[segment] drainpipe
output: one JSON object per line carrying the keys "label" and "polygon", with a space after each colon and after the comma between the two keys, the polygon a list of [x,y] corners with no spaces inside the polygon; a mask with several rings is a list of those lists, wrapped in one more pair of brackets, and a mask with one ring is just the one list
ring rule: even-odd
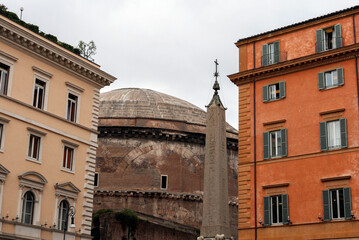
{"label": "drainpipe", "polygon": [[[255,220],[255,240],[257,240],[257,188],[256,163],[256,82],[254,77],[253,82],[254,93],[253,96],[253,108],[254,108],[253,112],[254,112],[253,118],[254,124],[253,122],[254,128],[254,200]],[[253,42],[253,68],[255,68],[255,42]]]}
{"label": "drainpipe", "polygon": [[[357,58],[358,59],[357,55],[355,55],[355,65],[356,73],[357,89],[358,105],[358,109],[359,107],[359,84],[358,67],[358,62]],[[355,16],[353,13],[352,17],[353,23],[353,28],[354,44],[356,44],[357,43],[356,38],[356,31],[355,20]]]}

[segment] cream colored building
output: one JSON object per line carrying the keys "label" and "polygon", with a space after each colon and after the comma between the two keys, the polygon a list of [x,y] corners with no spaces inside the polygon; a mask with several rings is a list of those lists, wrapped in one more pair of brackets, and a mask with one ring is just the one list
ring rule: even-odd
{"label": "cream colored building", "polygon": [[95,165],[97,142],[97,129],[99,105],[99,89],[115,81],[114,77],[100,70],[100,66],[81,57],[5,18],[0,15],[0,239],[63,239],[63,230],[66,220],[66,211],[72,205],[76,210],[74,217],[75,228],[70,228],[70,220],[66,222],[69,228],[65,239],[90,239]]}

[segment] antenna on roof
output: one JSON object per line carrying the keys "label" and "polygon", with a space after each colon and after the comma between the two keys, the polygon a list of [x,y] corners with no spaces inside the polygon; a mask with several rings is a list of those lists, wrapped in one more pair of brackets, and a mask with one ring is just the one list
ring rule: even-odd
{"label": "antenna on roof", "polygon": [[20,9],[21,13],[20,16],[20,20],[22,20],[22,13],[24,9],[22,6]]}

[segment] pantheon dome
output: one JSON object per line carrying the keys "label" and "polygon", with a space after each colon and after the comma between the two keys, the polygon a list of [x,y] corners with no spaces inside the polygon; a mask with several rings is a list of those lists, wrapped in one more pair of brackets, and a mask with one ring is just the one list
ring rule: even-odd
{"label": "pantheon dome", "polygon": [[[166,239],[167,232],[176,230],[177,239],[191,239],[198,233],[202,219],[202,206],[205,145],[206,111],[186,101],[154,90],[135,88],[123,88],[100,94],[98,149],[96,171],[98,175],[98,185],[95,189],[94,212],[101,209],[112,209],[117,211],[125,208],[129,208],[137,212],[143,224],[139,226],[137,239],[159,240]],[[238,132],[227,123],[227,140],[229,200],[232,222],[233,235],[237,236],[237,202]],[[147,237],[149,229],[157,232],[155,238]],[[156,223],[154,227],[143,226]]]}

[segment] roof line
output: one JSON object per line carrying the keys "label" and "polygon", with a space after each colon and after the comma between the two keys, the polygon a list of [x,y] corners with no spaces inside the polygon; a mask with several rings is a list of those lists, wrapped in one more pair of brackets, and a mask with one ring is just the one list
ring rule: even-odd
{"label": "roof line", "polygon": [[328,17],[336,15],[354,10],[359,9],[359,5],[357,5],[352,7],[337,11],[327,14],[317,17],[313,18],[300,22],[289,25],[279,28],[268,31],[254,35],[247,37],[239,39],[236,43],[238,43],[254,38],[261,36],[279,31],[290,28],[300,25],[315,21]]}

